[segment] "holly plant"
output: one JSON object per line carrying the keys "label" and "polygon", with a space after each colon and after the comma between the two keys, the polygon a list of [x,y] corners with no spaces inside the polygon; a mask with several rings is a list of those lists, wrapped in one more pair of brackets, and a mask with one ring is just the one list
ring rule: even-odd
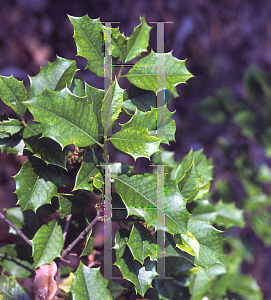
{"label": "holly plant", "polygon": [[[0,248],[0,262],[3,272],[0,278],[0,299],[30,299],[29,293],[14,278],[35,278],[32,291],[37,299],[92,299],[130,299],[141,296],[150,299],[200,299],[207,294],[212,299],[219,299],[230,291],[238,294],[244,292],[235,282],[242,282],[237,272],[223,256],[222,231],[212,226],[217,224],[221,230],[233,226],[244,226],[242,211],[229,204],[213,204],[207,200],[212,174],[212,162],[205,157],[202,151],[192,151],[180,162],[175,162],[172,152],[163,150],[162,144],[170,145],[175,139],[176,124],[167,105],[178,96],[176,86],[187,81],[192,75],[187,69],[184,61],[173,57],[172,53],[156,53],[152,50],[148,52],[150,28],[143,16],[131,36],[127,37],[117,28],[106,27],[99,19],[92,19],[87,16],[69,18],[74,28],[74,38],[78,54],[87,60],[86,68],[99,77],[104,77],[105,89],[99,89],[86,83],[82,78],[77,78],[76,61],[58,57],[41,69],[38,75],[29,78],[30,86],[27,90],[24,83],[12,77],[0,76],[0,97],[13,111],[0,117],[0,152],[15,153],[28,157],[14,178],[16,183],[17,206],[0,213],[2,218],[10,225],[10,232],[17,236],[17,244],[7,244]],[[136,173],[130,162],[142,157],[149,158],[151,167],[149,173]],[[94,247],[95,237],[93,226],[99,223],[104,226],[104,249]],[[256,299],[259,292],[255,283],[248,293]],[[244,278],[243,285],[251,286],[251,281]],[[210,287],[217,286],[212,295]],[[129,81],[129,88],[122,88]],[[78,264],[72,264],[75,258]]]}

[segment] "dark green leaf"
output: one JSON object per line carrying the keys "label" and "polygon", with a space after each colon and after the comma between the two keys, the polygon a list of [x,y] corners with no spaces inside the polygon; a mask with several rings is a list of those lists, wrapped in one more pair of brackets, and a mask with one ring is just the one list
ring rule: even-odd
{"label": "dark green leaf", "polygon": [[112,280],[109,280],[109,283],[108,288],[113,299],[115,299],[121,295],[121,294],[124,290],[123,286],[117,282]]}
{"label": "dark green leaf", "polygon": [[[130,110],[131,111],[135,112],[136,108],[136,107],[141,111],[145,112],[151,110],[151,107],[157,107],[157,97],[155,93],[151,91],[145,90],[139,88],[134,85],[130,85],[127,90],[125,90],[123,98],[124,102],[123,104],[125,108]],[[164,94],[164,97],[165,103],[170,104],[171,100],[179,96],[176,90],[176,88],[172,89],[174,90],[167,90],[158,92]]]}
{"label": "dark green leaf", "polygon": [[98,152],[92,148],[86,148],[82,164],[76,177],[76,180],[74,190],[82,189],[89,190],[93,191],[93,187],[92,180],[93,182],[93,177],[100,173],[100,170],[95,166],[100,164],[103,160],[99,152]]}
{"label": "dark green leaf", "polygon": [[88,198],[87,194],[82,192],[75,195],[71,194],[58,194],[59,207],[59,211],[62,217],[65,217],[66,215],[73,214],[82,214],[88,202]]}
{"label": "dark green leaf", "polygon": [[149,257],[145,259],[143,266],[139,261],[133,259],[133,256],[130,251],[126,244],[127,238],[127,230],[119,230],[115,237],[115,244],[114,249],[116,249],[116,260],[115,265],[117,265],[120,270],[122,274],[124,279],[128,280],[134,284],[136,292],[143,296],[149,288],[152,288],[151,283],[153,279],[157,274],[155,268],[155,262],[150,260]]}
{"label": "dark green leaf", "polygon": [[11,107],[18,115],[23,116],[26,111],[27,108],[23,102],[28,100],[28,95],[26,90],[22,81],[19,81],[16,79],[11,75],[10,77],[0,76],[0,96],[3,102],[7,105]]}
{"label": "dark green leaf", "polygon": [[18,204],[24,209],[31,209],[35,211],[41,206],[47,203],[50,204],[53,196],[57,195],[57,188],[60,184],[60,174],[59,169],[55,166],[47,164],[41,160],[35,157],[30,157],[23,165],[20,171],[14,176],[16,183],[16,192],[18,199]]}
{"label": "dark green leaf", "polygon": [[46,264],[50,264],[55,258],[59,257],[63,246],[63,239],[61,226],[57,223],[56,219],[48,223],[47,225],[43,225],[37,232],[34,237],[32,241],[33,247],[33,257],[35,264],[35,269],[42,265]]}
{"label": "dark green leaf", "polygon": [[42,134],[42,126],[39,124],[32,124],[28,123],[25,128],[23,133],[23,137],[25,142],[25,148],[32,152],[35,156],[40,158],[46,162],[50,164],[56,165],[65,168],[66,166],[66,149],[62,150],[61,146],[56,142],[49,138],[41,138]]}
{"label": "dark green leaf", "polygon": [[150,231],[140,224],[134,224],[130,233],[129,240],[127,244],[130,249],[134,259],[138,260],[141,264],[143,264],[146,257],[149,256],[152,261],[157,260],[157,246],[155,238],[151,235]]}

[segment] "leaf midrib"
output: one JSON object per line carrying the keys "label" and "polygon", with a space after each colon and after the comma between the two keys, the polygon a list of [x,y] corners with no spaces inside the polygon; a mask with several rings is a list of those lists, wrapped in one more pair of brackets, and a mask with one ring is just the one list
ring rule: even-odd
{"label": "leaf midrib", "polygon": [[[57,115],[57,114],[50,111],[44,108],[37,105],[31,104],[33,103],[28,102],[28,105],[33,106],[44,111],[49,113],[60,118],[70,124],[78,129],[83,133],[93,140],[96,144],[97,141],[90,135],[85,131],[79,127],[75,124],[61,116]],[[63,145],[62,146],[63,148]]]}

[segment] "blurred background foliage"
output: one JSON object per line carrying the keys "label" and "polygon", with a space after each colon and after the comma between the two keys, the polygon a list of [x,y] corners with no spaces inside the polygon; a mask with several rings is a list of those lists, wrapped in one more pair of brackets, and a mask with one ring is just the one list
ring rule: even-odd
{"label": "blurred background foliage", "polygon": [[[203,148],[205,156],[212,158],[214,166],[213,179],[210,191],[211,201],[217,206],[234,202],[238,208],[243,209],[246,223],[243,229],[236,226],[228,231],[225,246],[227,264],[230,269],[225,276],[216,277],[224,271],[220,269],[207,274],[198,272],[191,287],[196,289],[201,276],[206,279],[205,288],[212,288],[215,296],[219,300],[221,288],[227,286],[228,275],[233,279],[239,268],[245,276],[237,281],[230,292],[234,294],[239,288],[247,291],[246,299],[257,299],[254,293],[256,288],[246,275],[254,277],[261,288],[265,299],[271,299],[271,272],[269,266],[271,262],[271,203],[270,199],[271,167],[271,30],[271,2],[256,0],[196,0],[192,1],[174,0],[139,0],[135,1],[121,0],[1,0],[0,5],[0,75],[13,76],[29,85],[28,75],[35,76],[48,61],[55,61],[56,55],[69,59],[75,59],[76,49],[72,36],[74,31],[66,15],[81,16],[88,14],[92,19],[100,17],[102,21],[120,22],[115,24],[125,35],[130,35],[139,22],[139,17],[144,15],[148,22],[164,21],[173,23],[165,24],[165,52],[173,51],[173,55],[180,59],[187,59],[187,68],[195,77],[189,80],[187,85],[177,86],[179,97],[171,102],[170,111],[176,110],[174,117],[177,127],[176,142],[171,142],[170,150],[175,152],[175,160],[180,161],[191,149],[195,151]],[[25,158],[11,154],[1,153],[0,158],[0,209],[11,207],[16,203],[14,180],[10,176],[18,172]],[[84,77],[85,82],[102,89],[104,81],[86,70],[78,72],[77,77]],[[153,22],[151,31],[150,48],[156,50],[156,28]],[[149,161],[143,158],[137,161],[138,169],[147,170]],[[0,235],[0,245],[12,240],[12,234]],[[187,278],[181,281],[171,283],[176,291],[179,286],[187,286]],[[77,56],[77,67],[83,69],[86,65],[86,60]],[[0,114],[12,114],[5,105],[0,103]],[[8,227],[4,222],[0,222],[0,233],[8,232]],[[156,282],[164,293],[173,289]],[[196,207],[191,207],[191,211],[196,213]],[[228,299],[235,299],[229,293]],[[121,85],[125,88],[125,81]]]}

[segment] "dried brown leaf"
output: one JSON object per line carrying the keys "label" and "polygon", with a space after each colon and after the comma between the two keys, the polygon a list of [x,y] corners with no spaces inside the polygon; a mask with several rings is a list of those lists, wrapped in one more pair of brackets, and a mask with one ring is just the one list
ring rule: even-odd
{"label": "dried brown leaf", "polygon": [[36,274],[34,280],[34,290],[35,300],[51,300],[54,296],[57,290],[57,283],[54,279],[55,276],[57,272],[57,267],[54,261],[52,261],[51,265],[48,264],[40,266],[37,270],[35,270]]}

